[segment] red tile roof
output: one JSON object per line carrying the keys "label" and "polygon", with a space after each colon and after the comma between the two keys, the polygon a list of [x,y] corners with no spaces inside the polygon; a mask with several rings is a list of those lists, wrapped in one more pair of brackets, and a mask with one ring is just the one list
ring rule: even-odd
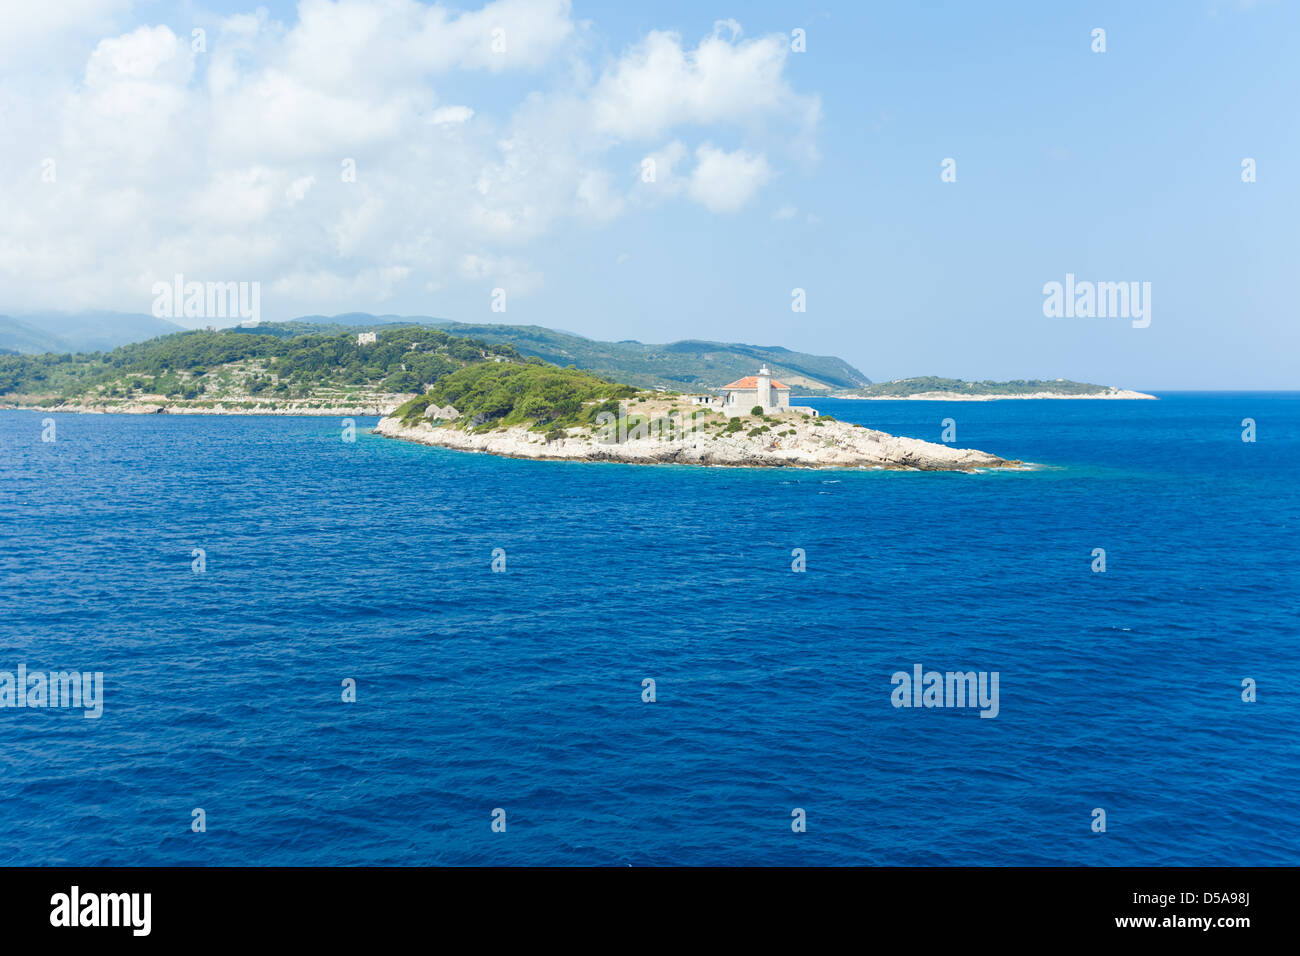
{"label": "red tile roof", "polygon": [[[725,389],[757,389],[757,376],[748,376],[722,387]],[[771,380],[771,388],[788,389],[789,386],[784,385],[775,380]]]}

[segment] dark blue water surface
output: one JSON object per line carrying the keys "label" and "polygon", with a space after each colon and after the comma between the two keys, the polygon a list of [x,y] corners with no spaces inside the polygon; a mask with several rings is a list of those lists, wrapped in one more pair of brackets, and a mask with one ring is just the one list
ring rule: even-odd
{"label": "dark blue water surface", "polygon": [[[0,669],[103,671],[106,696],[101,720],[67,709],[0,709],[0,864],[1300,864],[1300,659],[1296,596],[1299,516],[1300,394],[1166,394],[1161,401],[818,402],[837,417],[937,442],[943,417],[955,418],[958,444],[1042,464],[1032,472],[975,474],[749,470],[527,462],[424,448],[360,433],[347,444],[337,418],[82,416],[0,411]],[[919,663],[928,669],[999,671],[1001,710],[893,708],[891,674]],[[191,833],[192,809],[206,810],[207,832]],[[1242,442],[1242,418],[1257,421],[1258,441]],[[1242,702],[1242,679],[1257,681],[1258,702]],[[807,833],[792,832],[792,809],[807,811]],[[792,549],[806,550],[806,573],[791,572]],[[1107,811],[1107,832],[1092,832],[1093,808]],[[192,572],[192,549],[206,550],[207,572]],[[657,702],[642,702],[642,679],[656,680]],[[340,700],[345,677],[357,681],[356,703]],[[1093,548],[1106,549],[1107,572],[1093,573]],[[56,419],[56,442],[40,441],[45,417]],[[505,573],[490,570],[494,548],[506,551]],[[506,833],[492,832],[493,809],[506,811]]]}

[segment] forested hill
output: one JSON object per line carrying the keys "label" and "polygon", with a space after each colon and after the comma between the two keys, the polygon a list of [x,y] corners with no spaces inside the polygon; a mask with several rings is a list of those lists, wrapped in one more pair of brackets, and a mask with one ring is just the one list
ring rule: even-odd
{"label": "forested hill", "polygon": [[[375,331],[413,325],[437,328],[449,333],[512,348],[560,366],[572,366],[642,387],[692,391],[717,388],[737,378],[754,374],[759,366],[766,363],[779,379],[803,393],[861,388],[871,381],[857,369],[838,357],[811,355],[780,347],[692,340],[652,345],[632,340],[609,342],[539,326],[459,323],[427,316],[372,315],[367,313],[346,313],[333,316],[311,315],[287,321],[226,330],[237,334],[290,338],[308,334],[334,336],[348,332]],[[0,353],[89,352],[146,340],[176,328],[175,324],[140,315],[103,312],[35,317],[26,325],[0,315]]]}
{"label": "forested hill", "polygon": [[251,334],[249,329],[183,332],[117,348],[109,352],[84,354],[0,355],[0,399],[11,403],[47,405],[61,402],[101,405],[160,401],[250,405],[276,401],[317,403],[324,406],[383,403],[393,397],[418,393],[447,374],[474,362],[523,360],[514,347],[453,336],[438,329],[415,326],[389,326],[378,329],[376,343],[358,344],[356,332],[299,335]]}
{"label": "forested hill", "polygon": [[631,341],[605,342],[538,326],[486,325],[446,322],[437,327],[456,334],[470,335],[481,340],[511,345],[526,355],[533,355],[560,366],[572,365],[605,377],[643,387],[664,387],[676,390],[712,389],[756,372],[759,366],[766,363],[780,380],[795,387],[797,393],[859,388],[870,384],[870,380],[856,368],[838,357],[813,355],[776,347],[692,340],[659,345]]}

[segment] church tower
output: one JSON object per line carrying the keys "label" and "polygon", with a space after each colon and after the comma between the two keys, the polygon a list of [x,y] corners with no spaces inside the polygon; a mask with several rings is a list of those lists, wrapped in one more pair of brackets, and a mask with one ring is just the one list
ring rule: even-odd
{"label": "church tower", "polygon": [[771,393],[771,373],[765,363],[760,369],[757,376],[757,404],[761,405],[765,411],[771,408],[773,404]]}

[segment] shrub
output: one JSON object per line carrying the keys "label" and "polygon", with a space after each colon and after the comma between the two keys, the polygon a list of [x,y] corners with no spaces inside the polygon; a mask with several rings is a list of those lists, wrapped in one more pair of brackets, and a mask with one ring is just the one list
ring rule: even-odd
{"label": "shrub", "polygon": [[756,405],[751,408],[750,415],[752,416],[761,417],[763,414],[763,407],[759,405]]}

